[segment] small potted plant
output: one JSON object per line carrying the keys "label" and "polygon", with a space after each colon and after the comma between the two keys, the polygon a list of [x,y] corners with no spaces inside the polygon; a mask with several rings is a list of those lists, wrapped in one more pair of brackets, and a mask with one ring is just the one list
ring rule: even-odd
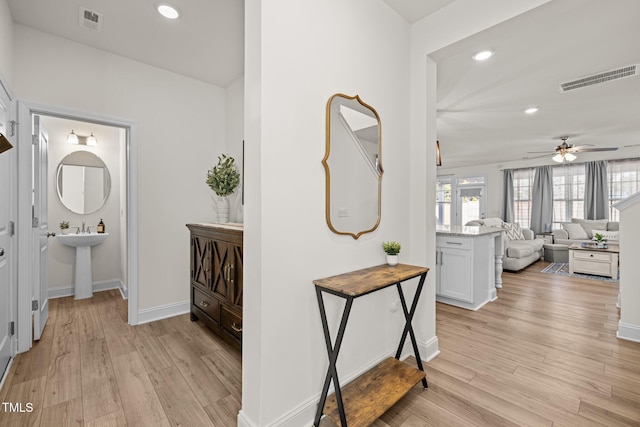
{"label": "small potted plant", "polygon": [[69,222],[67,221],[62,221],[59,225],[59,226],[61,230],[61,234],[65,235],[69,233]]}
{"label": "small potted plant", "polygon": [[595,233],[593,239],[594,242],[595,240],[597,248],[602,248],[606,247],[606,240],[602,234],[600,233]]}
{"label": "small potted plant", "polygon": [[401,249],[401,244],[396,241],[388,241],[382,243],[383,250],[386,254],[387,265],[394,266],[398,264],[398,255]]}
{"label": "small potted plant", "polygon": [[206,184],[221,198],[221,202],[217,204],[218,220],[222,223],[228,222],[229,216],[229,204],[228,197],[232,194],[239,184],[240,175],[236,167],[234,158],[223,154],[218,157],[218,164],[208,171],[207,175]]}

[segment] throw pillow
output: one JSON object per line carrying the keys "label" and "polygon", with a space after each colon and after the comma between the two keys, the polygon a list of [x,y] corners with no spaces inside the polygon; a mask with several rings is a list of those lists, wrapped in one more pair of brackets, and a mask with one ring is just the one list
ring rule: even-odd
{"label": "throw pillow", "polygon": [[587,234],[587,238],[589,239],[593,238],[593,229],[603,230],[607,230],[607,220],[589,220],[576,218],[572,218],[572,223],[580,224]]}
{"label": "throw pillow", "polygon": [[503,223],[503,228],[505,232],[505,237],[509,240],[525,240],[525,239],[519,224],[515,223]]}
{"label": "throw pillow", "polygon": [[605,240],[610,241],[619,241],[619,231],[598,230],[594,229],[592,231],[594,235],[594,237],[596,233],[601,234]]}
{"label": "throw pillow", "polygon": [[588,240],[589,238],[588,234],[580,224],[576,223],[563,223],[562,226],[564,230],[568,233],[569,239],[574,240]]}

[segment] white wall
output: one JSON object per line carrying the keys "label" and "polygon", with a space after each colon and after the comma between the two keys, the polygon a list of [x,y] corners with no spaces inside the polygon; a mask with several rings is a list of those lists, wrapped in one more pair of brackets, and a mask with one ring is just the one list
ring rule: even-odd
{"label": "white wall", "polygon": [[[309,425],[312,420],[328,363],[312,280],[384,263],[381,241],[394,239],[404,243],[400,261],[410,260],[413,248],[409,244],[409,87],[408,82],[409,26],[381,0],[302,2],[249,0],[246,4],[245,120],[246,154],[245,269],[242,425]],[[358,94],[380,114],[382,125],[382,162],[385,171],[382,192],[382,219],[379,229],[356,240],[331,233],[325,221],[325,175],[321,163],[325,149],[325,109],[328,99],[337,92],[349,95]],[[396,350],[403,323],[402,312],[391,313],[390,306],[397,296],[394,288],[356,300],[345,337],[338,368],[343,382]],[[335,328],[342,302],[326,296],[330,324]]]}
{"label": "white wall", "polygon": [[43,33],[20,25],[14,25],[15,92],[18,97],[70,109],[123,118],[138,123],[138,168],[133,172],[138,174],[139,217],[139,309],[146,309],[189,300],[189,237],[185,223],[210,221],[213,217],[209,187],[205,184],[206,172],[225,148],[225,89],[207,84],[115,55]]}
{"label": "white wall", "polygon": [[[42,124],[49,133],[48,156],[49,163],[48,172],[48,212],[49,230],[60,233],[59,224],[62,220],[69,221],[71,232],[75,232],[75,227],[81,227],[83,220],[95,233],[98,222],[102,219],[110,236],[102,243],[92,248],[92,277],[94,282],[121,280],[120,207],[121,174],[120,159],[119,128],[84,123],[51,117],[42,117]],[[64,206],[58,196],[56,186],[56,174],[59,163],[66,155],[78,151],[88,151],[101,158],[109,170],[111,182],[111,191],[103,207],[93,214],[74,214]],[[50,239],[48,255],[48,284],[50,289],[70,286],[74,285],[75,249],[61,244],[55,239]],[[86,136],[93,132],[98,141],[98,146],[72,145],[67,143],[66,138],[72,128],[76,134]]]}
{"label": "white wall", "polygon": [[226,148],[225,152],[234,158],[241,174],[241,181],[239,187],[230,198],[230,215],[229,220],[232,222],[243,222],[242,189],[243,146],[244,136],[244,77],[241,77],[226,88]]}
{"label": "white wall", "polygon": [[620,298],[620,317],[618,331],[618,337],[633,341],[640,342],[640,265],[638,261],[638,255],[637,243],[640,238],[640,223],[638,219],[640,215],[640,193],[637,193],[620,202],[625,206],[620,208]]}
{"label": "white wall", "polygon": [[13,84],[13,22],[8,5],[7,0],[0,0],[0,79],[7,87],[11,88]]}

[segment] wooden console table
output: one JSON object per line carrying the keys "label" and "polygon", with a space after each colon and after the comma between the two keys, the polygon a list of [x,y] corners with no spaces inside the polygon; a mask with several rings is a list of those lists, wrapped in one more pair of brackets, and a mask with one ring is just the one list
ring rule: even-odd
{"label": "wooden console table", "polygon": [[[382,265],[313,281],[315,287],[329,360],[329,364],[313,425],[318,426],[323,413],[343,427],[368,426],[398,401],[414,386],[421,380],[424,388],[428,386],[413,329],[411,324],[424,283],[429,268],[400,264],[394,266]],[[406,321],[395,357],[386,359],[341,389],[337,373],[336,364],[353,301],[357,298],[394,285],[396,285]],[[332,343],[325,311],[323,292],[335,295],[346,300],[335,343]],[[409,310],[400,283],[415,277],[420,277],[416,292]],[[410,336],[417,364],[417,369],[399,360],[407,335]],[[335,392],[328,397],[329,385],[333,381]]]}

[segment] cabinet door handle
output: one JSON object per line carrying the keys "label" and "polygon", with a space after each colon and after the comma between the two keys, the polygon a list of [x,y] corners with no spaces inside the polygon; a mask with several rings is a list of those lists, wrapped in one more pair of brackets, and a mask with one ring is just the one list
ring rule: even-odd
{"label": "cabinet door handle", "polygon": [[456,245],[462,245],[462,243],[460,242],[451,242],[450,241],[446,242],[447,244]]}
{"label": "cabinet door handle", "polygon": [[210,262],[211,261],[207,258],[205,258],[204,263],[203,269],[205,272],[209,272],[210,270],[210,266],[209,268]]}
{"label": "cabinet door handle", "polygon": [[230,264],[229,267],[229,282],[233,284],[234,282],[232,270],[234,269],[234,264]]}
{"label": "cabinet door handle", "polygon": [[236,332],[241,333],[242,331],[242,326],[238,327],[234,321],[231,326],[231,330],[232,329]]}
{"label": "cabinet door handle", "polygon": [[199,305],[204,308],[208,307],[210,304],[207,302],[203,300],[201,301],[200,301]]}

